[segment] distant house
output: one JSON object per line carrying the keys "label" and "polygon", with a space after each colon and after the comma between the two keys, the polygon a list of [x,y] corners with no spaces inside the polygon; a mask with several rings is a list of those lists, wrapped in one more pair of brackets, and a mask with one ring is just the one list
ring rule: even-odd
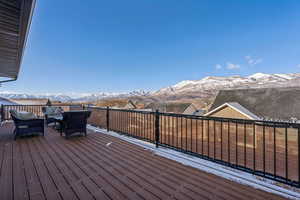
{"label": "distant house", "polygon": [[135,104],[130,100],[128,100],[127,104],[122,108],[125,109],[136,109],[137,108]]}
{"label": "distant house", "polygon": [[130,110],[135,109],[137,108],[133,101],[129,100],[119,99],[113,99],[109,100],[103,100],[96,103],[96,106],[104,107],[108,107],[122,109],[128,109]]}
{"label": "distant house", "polygon": [[294,88],[266,88],[248,89],[226,90],[219,91],[219,92],[216,98],[208,112],[204,116],[209,116],[229,118],[251,119],[255,119],[282,120],[300,119],[300,87]]}
{"label": "distant house", "polygon": [[161,112],[173,113],[184,114],[194,114],[197,110],[197,108],[191,103],[149,103],[145,108],[145,109],[154,111],[158,110]]}
{"label": "distant house", "polygon": [[225,103],[214,109],[205,114],[204,116],[216,117],[227,118],[247,119],[255,120],[259,120],[260,118],[250,111],[238,103],[236,102],[228,102],[230,103]]}

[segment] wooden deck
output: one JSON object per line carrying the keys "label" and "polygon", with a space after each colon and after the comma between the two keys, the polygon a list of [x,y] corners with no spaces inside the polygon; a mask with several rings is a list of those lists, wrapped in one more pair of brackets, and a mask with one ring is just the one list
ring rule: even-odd
{"label": "wooden deck", "polygon": [[280,197],[209,174],[156,155],[140,147],[107,135],[90,132],[87,137],[76,137],[66,140],[51,128],[47,128],[45,136],[21,138],[16,141],[12,140],[12,124],[6,124],[0,128],[0,200],[21,199],[49,199],[82,199],[86,200],[93,199],[147,199],[151,200],[160,199],[196,199],[281,199]]}

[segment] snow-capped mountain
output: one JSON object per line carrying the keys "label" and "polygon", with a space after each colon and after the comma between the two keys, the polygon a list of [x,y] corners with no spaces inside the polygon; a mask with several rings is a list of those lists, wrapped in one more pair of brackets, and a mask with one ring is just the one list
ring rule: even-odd
{"label": "snow-capped mountain", "polygon": [[300,87],[300,73],[288,74],[273,74],[257,73],[246,77],[238,76],[221,77],[215,76],[209,76],[199,80],[185,80],[171,86],[152,92],[141,90],[123,93],[107,93],[103,92],[93,93],[66,93],[52,94],[48,93],[44,94],[31,94],[25,93],[3,92],[0,91],[0,96],[9,99],[47,98],[64,102],[71,101],[75,102],[92,101],[108,98],[118,98],[141,97],[144,99],[148,99],[153,98],[159,100],[174,100],[183,99],[208,98],[214,97],[219,90],[241,88],[250,88],[273,87]]}
{"label": "snow-capped mountain", "polygon": [[0,97],[2,97],[8,99],[37,99],[44,98],[63,102],[67,102],[74,101],[72,102],[90,101],[95,101],[100,99],[111,98],[119,98],[123,97],[123,98],[135,96],[146,96],[150,94],[150,92],[148,92],[141,90],[136,90],[138,91],[134,91],[126,93],[107,93],[103,92],[95,93],[76,93],[60,94],[62,93],[56,94],[47,93],[45,94],[38,94],[18,93],[12,92],[0,91]]}
{"label": "snow-capped mountain", "polygon": [[294,80],[300,79],[300,74],[271,74],[257,73],[247,77],[237,76],[223,77],[211,76],[198,80],[188,80],[182,81],[172,86],[166,87],[154,92],[154,95],[173,95],[177,94],[197,92],[210,91],[214,91],[223,89],[242,88],[272,87],[297,86],[297,85],[291,83],[296,81]]}

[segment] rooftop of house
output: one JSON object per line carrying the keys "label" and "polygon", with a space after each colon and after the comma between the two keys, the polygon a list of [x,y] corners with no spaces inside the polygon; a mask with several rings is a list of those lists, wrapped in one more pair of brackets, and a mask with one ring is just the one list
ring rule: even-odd
{"label": "rooftop of house", "polygon": [[219,91],[219,92],[214,101],[209,111],[209,112],[213,110],[226,103],[232,102],[236,102],[249,111],[260,118],[271,119],[290,120],[291,118],[295,118],[300,119],[300,87],[293,87],[291,88],[270,88],[248,89],[226,90]]}
{"label": "rooftop of house", "polygon": [[103,107],[108,107],[123,108],[127,105],[129,104],[133,106],[134,108],[135,106],[135,105],[131,100],[123,99],[108,99],[106,100],[101,100],[96,103],[96,106]]}
{"label": "rooftop of house", "polygon": [[255,120],[260,120],[260,117],[257,116],[246,108],[239,104],[240,103],[234,102],[227,102],[229,103],[225,103],[214,109],[205,114],[205,116],[209,116],[214,113],[217,112],[222,109],[228,106],[239,112],[244,115],[250,119]]}
{"label": "rooftop of house", "polygon": [[151,103],[146,106],[145,105],[145,109],[152,109],[154,112],[154,110],[158,110],[162,112],[178,113],[182,113],[190,106],[194,104],[190,103],[173,103],[167,102],[169,103]]}

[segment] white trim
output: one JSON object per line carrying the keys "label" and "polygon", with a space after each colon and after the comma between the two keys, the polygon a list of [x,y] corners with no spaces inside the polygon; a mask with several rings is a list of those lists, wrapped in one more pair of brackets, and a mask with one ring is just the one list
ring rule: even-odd
{"label": "white trim", "polygon": [[217,111],[227,106],[237,111],[243,115],[247,117],[252,120],[257,120],[261,119],[254,114],[248,110],[248,112],[252,114],[254,116],[251,116],[240,110],[234,106],[229,103],[225,103],[223,104],[209,112],[205,114],[204,115],[204,116],[208,116]]}

